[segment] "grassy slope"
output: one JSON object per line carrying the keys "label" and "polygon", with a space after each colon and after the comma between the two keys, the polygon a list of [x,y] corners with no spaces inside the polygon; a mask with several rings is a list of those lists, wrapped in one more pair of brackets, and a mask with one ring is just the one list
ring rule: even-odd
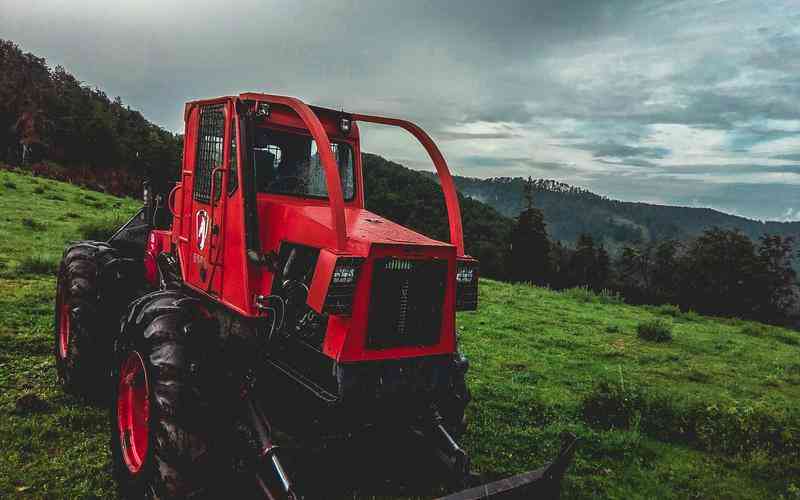
{"label": "grassy slope", "polygon": [[[21,264],[41,262],[46,270],[57,265],[66,242],[80,237],[85,225],[109,219],[122,219],[135,211],[137,203],[133,200],[115,198],[58,182],[0,171],[0,444],[0,499],[18,496],[65,498],[79,498],[89,496],[108,497],[112,489],[107,465],[109,458],[105,428],[105,413],[62,394],[55,386],[55,372],[52,359],[52,317],[55,283],[54,273],[37,275],[19,271]],[[16,411],[16,402],[21,395],[30,393],[38,395],[48,406],[44,411],[31,413]]]}
{"label": "grassy slope", "polygon": [[[640,398],[662,397],[674,411],[665,427],[692,426],[692,419],[680,420],[682,408],[703,415],[716,408],[738,430],[758,415],[779,426],[779,444],[798,442],[800,401],[800,334],[744,322],[681,314],[668,308],[631,307],[578,291],[559,293],[541,289],[482,281],[480,312],[460,314],[461,345],[471,360],[470,381],[475,402],[469,410],[472,426],[465,443],[478,468],[494,476],[536,467],[557,451],[561,431],[572,431],[581,437],[581,446],[566,483],[568,497],[762,497],[797,494],[788,471],[800,470],[795,456],[782,462],[771,447],[755,445],[738,454],[716,445],[742,437],[711,426],[670,440],[656,429],[660,413],[641,403]],[[51,330],[54,275],[21,273],[31,255],[40,255],[45,262],[57,261],[65,242],[80,237],[82,224],[131,215],[137,203],[81,190],[61,183],[0,171],[0,392],[0,497],[110,497],[105,412],[60,393],[54,386],[55,376],[51,356]],[[604,379],[621,391],[623,406],[630,402],[635,411],[631,424],[609,428],[588,425],[584,410]],[[637,324],[658,316],[673,323],[674,341],[664,344],[647,343],[636,338]],[[16,409],[18,399],[32,393],[44,400],[44,408],[34,411]],[[22,222],[25,218],[39,220],[44,226]]]}

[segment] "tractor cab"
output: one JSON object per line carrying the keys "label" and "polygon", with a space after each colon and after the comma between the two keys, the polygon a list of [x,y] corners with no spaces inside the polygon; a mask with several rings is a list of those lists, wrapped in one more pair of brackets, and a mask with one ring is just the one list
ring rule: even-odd
{"label": "tractor cab", "polygon": [[[465,254],[456,192],[441,153],[423,131],[409,122],[308,106],[296,99],[262,94],[244,95],[187,103],[184,157],[181,178],[168,200],[174,216],[173,230],[158,232],[151,242],[153,259],[163,248],[174,247],[185,284],[250,318],[271,318],[269,324],[289,335],[305,339],[303,343],[337,363],[443,355],[455,353],[455,309],[475,309],[477,298],[477,262]],[[362,121],[398,126],[414,134],[431,155],[439,173],[447,204],[451,242],[436,241],[366,210],[358,122]]]}

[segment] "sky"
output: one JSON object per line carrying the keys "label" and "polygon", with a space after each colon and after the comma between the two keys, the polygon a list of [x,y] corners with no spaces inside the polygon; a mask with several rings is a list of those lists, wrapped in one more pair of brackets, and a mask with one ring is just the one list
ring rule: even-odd
{"label": "sky", "polygon": [[[27,0],[0,0],[0,36],[70,71],[88,85],[101,87],[165,128],[181,132],[184,101],[250,91],[293,95],[317,105],[411,119],[427,130],[438,143],[455,174],[476,177],[517,176],[557,179],[617,199],[712,208],[757,219],[800,220],[800,0],[654,0],[362,1],[185,1]],[[421,146],[399,129],[363,124],[362,148],[416,169],[433,170]]]}

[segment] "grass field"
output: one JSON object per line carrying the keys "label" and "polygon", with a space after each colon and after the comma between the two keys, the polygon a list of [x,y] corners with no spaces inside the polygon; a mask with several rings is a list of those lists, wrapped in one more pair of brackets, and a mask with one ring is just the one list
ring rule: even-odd
{"label": "grass field", "polygon": [[[580,436],[580,448],[565,481],[566,498],[800,498],[800,333],[754,323],[703,317],[671,307],[631,307],[611,295],[596,295],[581,289],[559,292],[525,286],[486,281],[481,282],[479,312],[459,314],[460,344],[472,362],[469,377],[474,402],[469,411],[471,427],[464,443],[479,470],[493,477],[537,467],[557,452],[561,433],[568,431]],[[138,202],[86,191],[66,184],[0,170],[0,498],[55,498],[114,497],[109,472],[105,411],[64,395],[56,387],[51,351],[52,314],[56,267],[65,242],[101,232],[112,221],[121,221],[135,211]]]}

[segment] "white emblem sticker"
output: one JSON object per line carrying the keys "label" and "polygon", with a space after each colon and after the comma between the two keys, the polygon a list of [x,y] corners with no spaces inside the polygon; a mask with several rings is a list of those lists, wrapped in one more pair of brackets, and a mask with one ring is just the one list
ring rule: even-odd
{"label": "white emblem sticker", "polygon": [[203,210],[199,210],[196,215],[197,225],[197,245],[199,250],[203,251],[206,244],[209,223],[207,211]]}

